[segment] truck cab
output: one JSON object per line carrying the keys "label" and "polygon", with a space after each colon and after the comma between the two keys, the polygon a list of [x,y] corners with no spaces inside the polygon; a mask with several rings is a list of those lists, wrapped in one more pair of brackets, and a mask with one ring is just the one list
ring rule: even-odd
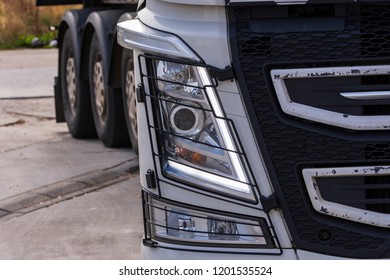
{"label": "truck cab", "polygon": [[138,130],[139,155],[144,221],[143,253],[145,258],[196,259],[286,259],[389,258],[390,254],[390,78],[390,24],[388,20],[390,1],[314,0],[203,0],[195,1],[173,0],[147,0],[138,2],[136,17],[117,24],[117,41],[121,47],[133,51]]}

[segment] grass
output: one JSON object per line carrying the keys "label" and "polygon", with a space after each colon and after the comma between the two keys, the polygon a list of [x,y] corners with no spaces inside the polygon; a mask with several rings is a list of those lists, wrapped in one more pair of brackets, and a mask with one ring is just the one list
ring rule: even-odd
{"label": "grass", "polygon": [[56,36],[56,32],[49,31],[48,27],[51,25],[58,25],[63,14],[67,10],[71,8],[78,8],[78,6],[59,6],[37,7],[35,5],[35,0],[0,0],[0,49],[10,49],[24,47],[32,47],[32,42],[34,38],[38,38],[40,42],[39,46],[47,46]]}

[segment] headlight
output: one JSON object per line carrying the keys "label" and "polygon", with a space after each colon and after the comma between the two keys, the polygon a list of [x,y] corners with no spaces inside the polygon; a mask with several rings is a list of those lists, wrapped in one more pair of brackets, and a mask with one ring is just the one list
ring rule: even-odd
{"label": "headlight", "polygon": [[201,209],[192,209],[187,205],[176,205],[153,199],[146,194],[146,205],[145,209],[147,209],[146,220],[149,230],[150,237],[154,240],[161,241],[179,242],[180,243],[184,242],[190,245],[214,246],[218,244],[222,247],[235,247],[259,249],[264,248],[275,248],[274,237],[271,233],[270,228],[264,218],[251,218],[243,216],[232,216],[231,214],[215,213],[211,213]]}
{"label": "headlight", "polygon": [[255,201],[250,178],[246,170],[246,165],[229,123],[223,111],[218,98],[215,84],[209,76],[206,67],[189,65],[157,59],[152,59],[156,91],[157,123],[160,133],[160,142],[163,165],[163,173],[168,177],[205,189],[225,194],[246,200]]}

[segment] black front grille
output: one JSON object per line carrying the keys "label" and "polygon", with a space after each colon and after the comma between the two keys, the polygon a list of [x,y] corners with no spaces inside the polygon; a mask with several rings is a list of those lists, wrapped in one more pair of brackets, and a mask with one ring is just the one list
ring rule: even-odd
{"label": "black front grille", "polygon": [[[311,207],[301,175],[301,170],[306,167],[339,166],[348,166],[372,164],[380,165],[390,161],[390,134],[386,132],[369,132],[345,131],[333,127],[311,123],[285,115],[279,107],[267,70],[270,65],[303,65],[311,67],[325,67],[337,65],[365,64],[373,61],[380,63],[390,58],[390,4],[366,4],[354,4],[295,6],[240,7],[234,6],[229,8],[231,43],[234,65],[247,107],[252,114],[252,121],[257,133],[259,144],[262,148],[273,183],[293,238],[293,243],[299,248],[339,256],[365,258],[390,257],[390,237],[388,230],[330,217],[315,212]],[[375,199],[386,198],[387,194],[376,192]],[[374,114],[376,110],[388,110],[381,108],[371,108]],[[281,24],[277,28],[266,22],[271,21],[273,25]],[[316,19],[316,13],[320,13],[318,17],[323,20]]]}
{"label": "black front grille", "polygon": [[377,176],[373,177],[369,177],[366,179],[366,183],[369,187],[371,185],[372,187],[366,189],[366,198],[368,201],[366,204],[366,209],[372,211],[386,214],[390,214],[390,176]]}
{"label": "black front grille", "polygon": [[358,209],[371,211],[383,214],[390,214],[390,175],[377,175],[373,176],[372,174],[365,176],[364,175],[358,176],[334,176],[318,178],[315,180],[320,193],[324,200],[356,208]]}

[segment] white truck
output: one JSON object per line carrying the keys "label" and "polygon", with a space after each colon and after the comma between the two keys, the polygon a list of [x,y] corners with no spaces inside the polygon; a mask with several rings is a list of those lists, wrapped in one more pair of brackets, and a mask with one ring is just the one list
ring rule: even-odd
{"label": "white truck", "polygon": [[[143,0],[138,3],[136,14],[122,17],[113,33],[118,37],[114,47],[123,53],[111,59],[107,85],[114,85],[113,89],[126,89],[125,77],[132,81],[132,96],[136,96],[140,171],[144,220],[143,257],[150,259],[271,259],[390,258],[390,1],[357,0]],[[77,81],[83,81],[86,87],[97,88],[94,76],[99,76],[99,57],[96,53],[95,36],[88,35],[82,42],[90,43],[79,61],[70,59],[65,50],[66,31],[59,49],[67,66],[62,61],[59,75],[63,93],[77,88]],[[66,79],[60,77],[76,63],[81,74],[74,85],[68,74]]]}

